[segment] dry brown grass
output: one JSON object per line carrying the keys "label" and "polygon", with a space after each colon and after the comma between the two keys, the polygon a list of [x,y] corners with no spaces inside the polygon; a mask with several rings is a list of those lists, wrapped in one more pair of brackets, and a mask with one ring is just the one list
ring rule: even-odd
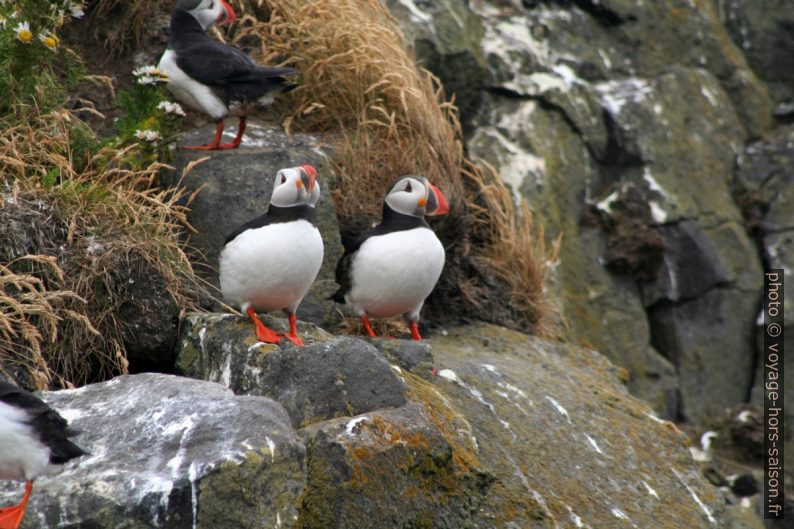
{"label": "dry brown grass", "polygon": [[[178,204],[183,197],[180,190],[160,190],[155,186],[161,163],[135,170],[125,161],[130,149],[103,148],[96,152],[75,150],[75,119],[65,111],[40,116],[0,131],[0,191],[3,195],[0,210],[0,263],[17,263],[5,269],[27,280],[10,289],[0,305],[11,308],[15,299],[22,310],[12,311],[20,317],[26,313],[22,296],[29,296],[33,285],[41,300],[36,318],[27,321],[39,333],[8,333],[9,349],[0,349],[0,365],[16,358],[7,351],[18,341],[21,352],[32,352],[28,370],[37,386],[44,380],[56,386],[79,384],[127,372],[126,354],[122,338],[123,324],[117,313],[122,302],[118,281],[126,281],[125,268],[142,267],[163,279],[165,286],[164,296],[171,296],[180,307],[190,307],[196,287],[192,269],[179,238],[186,228],[185,207]],[[40,261],[18,259],[30,253],[50,255],[52,266],[43,274]]]}
{"label": "dry brown grass", "polygon": [[[428,302],[425,314],[431,321],[444,322],[468,317],[495,321],[545,334],[550,332],[543,286],[547,256],[542,229],[532,227],[532,218],[526,207],[518,211],[494,171],[474,165],[465,158],[457,108],[446,98],[435,76],[417,66],[391,16],[379,0],[243,0],[237,3],[243,16],[233,41],[244,46],[256,45],[261,63],[290,65],[301,71],[299,86],[274,107],[287,128],[302,131],[332,131],[340,138],[333,147],[339,181],[333,196],[345,240],[364,230],[380,214],[382,199],[389,185],[401,174],[423,174],[441,188],[449,198],[453,212],[433,225],[446,246],[448,264],[440,284]],[[269,21],[261,19],[262,13],[269,14]]]}
{"label": "dry brown grass", "polygon": [[[70,382],[61,378],[50,369],[51,361],[45,354],[58,339],[58,328],[68,325],[81,328],[84,334],[98,336],[98,332],[81,311],[85,305],[85,301],[72,291],[59,289],[65,282],[64,275],[53,256],[27,255],[5,265],[0,264],[0,356],[4,360],[0,366],[0,373],[12,378],[17,378],[20,369],[28,375],[31,384],[38,389],[46,389],[55,377],[59,385],[68,386]],[[14,271],[20,264],[32,273],[18,273]]]}

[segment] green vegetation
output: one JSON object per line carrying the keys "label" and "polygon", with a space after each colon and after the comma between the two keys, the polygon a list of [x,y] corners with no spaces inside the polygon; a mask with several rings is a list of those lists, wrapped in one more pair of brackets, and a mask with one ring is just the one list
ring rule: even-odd
{"label": "green vegetation", "polygon": [[68,89],[83,75],[79,59],[60,45],[59,30],[69,18],[83,16],[82,6],[79,2],[38,0],[20,0],[15,2],[0,2],[0,71],[4,72],[0,79],[0,93],[3,97],[0,101],[0,117],[23,112],[46,112],[58,107],[65,99]]}

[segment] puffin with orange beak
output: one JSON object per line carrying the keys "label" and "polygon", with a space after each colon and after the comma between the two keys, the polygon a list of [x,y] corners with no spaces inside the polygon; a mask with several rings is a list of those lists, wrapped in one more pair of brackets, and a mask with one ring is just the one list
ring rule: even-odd
{"label": "puffin with orange beak", "polygon": [[418,328],[419,314],[425,300],[437,283],[445,262],[444,247],[426,221],[425,216],[443,215],[449,211],[449,205],[443,193],[425,178],[416,176],[406,176],[399,179],[392,187],[385,198],[381,223],[365,232],[351,246],[347,247],[336,268],[336,281],[341,287],[331,298],[338,302],[347,304],[362,321],[369,336],[375,336],[368,317],[389,317],[403,315],[408,322],[413,340],[422,340]]}
{"label": "puffin with orange beak", "polygon": [[[257,65],[252,59],[236,48],[216,41],[209,37],[206,32],[212,25],[233,23],[236,19],[235,12],[225,0],[179,0],[172,15],[170,27],[170,36],[167,48],[160,60],[158,68],[168,74],[168,88],[179,101],[192,108],[210,116],[216,123],[216,132],[212,141],[204,145],[181,147],[185,149],[202,150],[231,149],[240,145],[246,126],[246,115],[254,111],[256,107],[269,105],[277,94],[295,87],[284,78],[299,73],[293,68],[270,68]],[[239,120],[237,135],[231,143],[220,143],[224,125],[223,119],[229,115],[237,116]]]}
{"label": "puffin with orange beak", "polygon": [[241,226],[228,237],[220,255],[219,271],[221,291],[227,301],[240,307],[242,312],[248,315],[254,323],[257,337],[261,342],[276,343],[283,337],[263,324],[256,313],[283,309],[289,317],[290,332],[283,336],[298,346],[304,345],[296,329],[296,310],[313,283],[321,267],[324,251],[323,242],[315,221],[315,206],[320,194],[320,184],[316,182],[317,172],[311,164],[282,169],[276,175],[268,213]]}
{"label": "puffin with orange beak", "polygon": [[18,505],[7,507],[0,507],[0,529],[17,529],[22,522],[33,485],[33,479],[42,473],[49,464],[61,464],[86,453],[70,440],[76,433],[69,428],[65,419],[36,396],[7,382],[0,380],[0,480],[26,480],[25,494]]}

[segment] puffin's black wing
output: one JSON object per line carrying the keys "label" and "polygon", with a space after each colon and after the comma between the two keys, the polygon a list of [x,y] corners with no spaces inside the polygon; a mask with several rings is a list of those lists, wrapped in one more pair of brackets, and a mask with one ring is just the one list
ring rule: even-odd
{"label": "puffin's black wing", "polygon": [[379,229],[383,225],[379,225],[369,229],[354,241],[350,246],[346,247],[344,252],[337,263],[335,274],[335,279],[339,286],[339,288],[329,299],[341,304],[345,304],[345,295],[349,292],[352,287],[352,278],[351,276],[352,262],[357,252],[365,241],[371,236],[381,234]]}
{"label": "puffin's black wing", "polygon": [[86,454],[83,450],[67,438],[78,433],[69,428],[66,420],[44,402],[33,394],[0,379],[0,401],[25,411],[30,418],[29,423],[33,428],[42,443],[50,449],[50,462],[56,464],[64,463],[71,459]]}
{"label": "puffin's black wing", "polygon": [[205,85],[225,89],[229,100],[251,101],[274,90],[282,91],[291,88],[284,77],[297,74],[297,70],[290,68],[270,68],[259,66],[249,57],[238,49],[218,42],[204,35],[205,38],[195,38],[176,49],[176,63],[188,76]]}

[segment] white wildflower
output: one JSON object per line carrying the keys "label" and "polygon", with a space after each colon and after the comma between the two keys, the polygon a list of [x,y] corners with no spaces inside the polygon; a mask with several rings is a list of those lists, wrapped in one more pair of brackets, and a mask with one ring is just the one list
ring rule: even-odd
{"label": "white wildflower", "polygon": [[39,35],[39,39],[46,47],[52,51],[56,51],[57,47],[59,43],[59,38],[55,34],[47,32],[49,33],[43,33]]}
{"label": "white wildflower", "polygon": [[138,139],[147,141],[153,143],[162,138],[159,132],[149,129],[145,129],[143,130],[136,130],[134,135]]}
{"label": "white wildflower", "polygon": [[30,29],[29,22],[25,21],[20,22],[14,30],[16,33],[19,40],[24,43],[29,43],[33,40],[33,35]]}
{"label": "white wildflower", "polygon": [[162,101],[158,104],[157,108],[169,114],[173,114],[181,116],[185,116],[186,115],[184,111],[181,106],[177,103],[168,101]]}
{"label": "white wildflower", "polygon": [[137,77],[138,84],[153,85],[161,82],[165,82],[169,79],[167,73],[151,65],[148,65],[137,68],[132,71],[133,75]]}

